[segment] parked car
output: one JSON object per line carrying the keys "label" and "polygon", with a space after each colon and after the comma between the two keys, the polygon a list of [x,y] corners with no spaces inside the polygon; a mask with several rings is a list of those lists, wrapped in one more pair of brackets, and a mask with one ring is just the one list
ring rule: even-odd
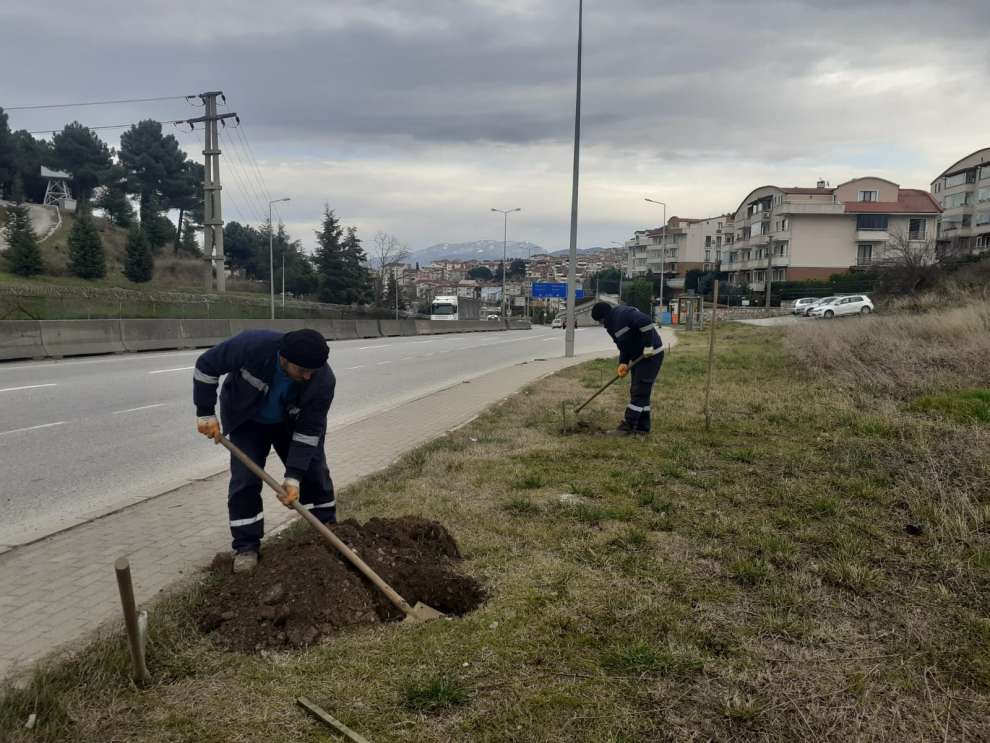
{"label": "parked car", "polygon": [[500,315],[492,313],[493,314],[488,314],[486,319],[489,321],[497,321],[501,319]]}
{"label": "parked car", "polygon": [[792,309],[792,313],[796,315],[805,315],[810,306],[817,302],[817,298],[801,298],[796,300]]}
{"label": "parked car", "polygon": [[563,318],[558,317],[553,319],[550,326],[552,329],[556,329],[563,328],[564,326]]}
{"label": "parked car", "polygon": [[838,295],[816,299],[811,303],[804,306],[802,316],[809,317],[812,309],[825,303],[833,300],[839,298]]}
{"label": "parked car", "polygon": [[851,295],[832,298],[829,302],[820,304],[810,310],[809,316],[814,317],[819,317],[830,319],[837,316],[850,315],[858,315],[865,316],[870,314],[875,307],[867,295]]}

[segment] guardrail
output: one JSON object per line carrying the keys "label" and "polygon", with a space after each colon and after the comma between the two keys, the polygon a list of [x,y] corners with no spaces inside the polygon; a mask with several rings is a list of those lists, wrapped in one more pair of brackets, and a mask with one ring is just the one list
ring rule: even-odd
{"label": "guardrail", "polygon": [[262,328],[286,332],[306,327],[316,329],[329,341],[386,337],[530,329],[530,322],[521,320],[493,321],[371,320],[302,320],[180,319],[109,319],[111,320],[0,321],[0,361],[29,358],[59,358],[70,356],[210,347],[244,330]]}

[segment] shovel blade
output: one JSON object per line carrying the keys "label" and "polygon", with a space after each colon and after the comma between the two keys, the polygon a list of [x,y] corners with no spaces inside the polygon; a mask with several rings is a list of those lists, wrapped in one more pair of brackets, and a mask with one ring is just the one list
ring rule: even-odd
{"label": "shovel blade", "polygon": [[421,602],[417,602],[412,608],[412,613],[407,615],[403,621],[406,623],[420,623],[443,618],[447,615]]}

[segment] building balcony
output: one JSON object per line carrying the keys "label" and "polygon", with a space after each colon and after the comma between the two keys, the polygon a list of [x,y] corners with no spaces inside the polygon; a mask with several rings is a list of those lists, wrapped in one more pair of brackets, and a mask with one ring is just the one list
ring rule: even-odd
{"label": "building balcony", "polygon": [[770,234],[763,234],[761,235],[751,235],[748,242],[748,246],[764,246],[768,244],[770,239]]}
{"label": "building balcony", "polygon": [[777,215],[792,215],[796,214],[807,215],[836,215],[845,214],[844,205],[840,203],[818,202],[788,202],[786,201],[779,204],[774,208]]}
{"label": "building balcony", "polygon": [[881,242],[886,243],[889,239],[889,233],[885,230],[857,230],[855,238],[857,242]]}

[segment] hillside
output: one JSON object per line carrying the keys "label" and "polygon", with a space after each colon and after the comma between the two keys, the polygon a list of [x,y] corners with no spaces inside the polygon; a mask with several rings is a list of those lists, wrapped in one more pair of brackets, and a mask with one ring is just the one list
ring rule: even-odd
{"label": "hillside", "polygon": [[[451,243],[440,243],[415,252],[406,261],[410,263],[417,262],[424,265],[443,260],[501,260],[503,256],[503,241],[491,240],[480,240],[471,242]],[[516,258],[524,258],[544,252],[542,247],[530,242],[519,242],[509,241],[506,246],[506,255],[509,260]]]}

